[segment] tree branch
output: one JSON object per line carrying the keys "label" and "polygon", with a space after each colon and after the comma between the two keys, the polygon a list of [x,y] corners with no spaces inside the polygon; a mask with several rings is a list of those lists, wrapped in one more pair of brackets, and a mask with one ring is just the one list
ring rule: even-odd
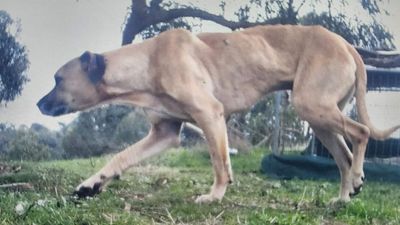
{"label": "tree branch", "polygon": [[168,11],[164,11],[165,14],[161,15],[159,19],[162,20],[161,22],[169,21],[178,18],[184,17],[188,17],[199,18],[205,20],[212,21],[218,24],[228,28],[232,30],[235,30],[241,28],[245,28],[254,26],[258,25],[262,25],[271,24],[271,22],[249,22],[245,21],[241,22],[227,20],[223,16],[219,15],[212,14],[206,11],[200,9],[192,8],[181,8],[179,9],[172,9]]}
{"label": "tree branch", "polygon": [[147,0],[132,0],[132,10],[137,11],[143,10],[143,9],[147,8],[146,1]]}
{"label": "tree branch", "polygon": [[20,191],[23,190],[30,190],[34,189],[32,185],[33,184],[27,183],[11,183],[7,184],[4,184],[0,185],[0,189],[16,190]]}
{"label": "tree branch", "polygon": [[[125,45],[131,43],[137,34],[138,34],[144,30],[148,27],[162,22],[168,22],[174,19],[185,17],[199,18],[205,20],[212,21],[223,26],[233,30],[250,27],[258,25],[275,24],[280,22],[276,20],[272,20],[260,22],[249,22],[245,21],[241,22],[227,20],[222,15],[216,15],[200,9],[196,8],[188,7],[165,10],[161,8],[156,9],[152,7],[152,10],[148,9],[146,14],[140,13],[146,10],[137,10],[133,8],[141,4],[133,4],[137,0],[132,0],[132,10],[127,20],[127,22],[123,32],[123,38],[122,45]],[[143,16],[135,15],[137,13]]]}
{"label": "tree branch", "polygon": [[368,58],[364,59],[364,63],[368,65],[369,65],[382,68],[393,68],[400,67],[400,55],[396,56],[398,57],[388,58]]}
{"label": "tree branch", "polygon": [[[136,35],[143,31],[150,26],[163,22],[167,23],[175,19],[185,17],[199,18],[203,20],[212,21],[220,25],[233,30],[250,27],[258,25],[277,24],[281,22],[278,18],[274,18],[267,21],[258,22],[236,21],[227,20],[221,15],[216,15],[200,9],[187,6],[180,8],[166,10],[161,7],[162,0],[154,0],[150,2],[150,6],[146,6],[146,0],[132,0],[132,8],[123,32],[122,46],[132,42]],[[386,54],[367,50],[360,48],[356,48],[366,64],[378,67],[387,68],[400,67],[400,55],[396,53],[392,53]],[[283,8],[282,3],[278,1],[278,4]],[[330,9],[331,1],[328,1]],[[293,1],[289,1],[290,4],[293,4]],[[298,9],[303,5],[304,1],[303,2]]]}
{"label": "tree branch", "polygon": [[400,54],[398,53],[391,52],[385,53],[374,51],[367,50],[359,47],[356,47],[356,49],[363,59],[363,60],[365,64],[377,67],[384,68],[391,68],[400,67]]}
{"label": "tree branch", "polygon": [[303,0],[296,11],[297,15],[298,14],[299,10],[303,7],[306,2],[306,0]]}

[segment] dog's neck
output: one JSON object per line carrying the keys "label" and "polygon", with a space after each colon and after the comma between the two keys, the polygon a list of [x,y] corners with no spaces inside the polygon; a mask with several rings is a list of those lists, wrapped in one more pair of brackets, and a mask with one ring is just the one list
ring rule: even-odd
{"label": "dog's neck", "polygon": [[104,76],[104,83],[107,92],[112,95],[123,95],[132,92],[141,92],[146,90],[151,87],[150,82],[151,80],[148,74],[149,64],[150,59],[147,51],[149,51],[148,46],[145,42],[140,44],[136,44],[128,45],[116,50],[104,53],[106,68]]}
{"label": "dog's neck", "polygon": [[159,111],[163,110],[160,103],[153,95],[154,84],[152,84],[153,78],[149,72],[150,62],[150,56],[149,51],[152,51],[152,45],[147,44],[151,41],[144,41],[143,43],[128,45],[116,50],[108,52],[102,54],[105,59],[106,68],[101,88],[104,95],[105,102],[114,102],[125,104],[132,104],[141,107],[154,109]]}

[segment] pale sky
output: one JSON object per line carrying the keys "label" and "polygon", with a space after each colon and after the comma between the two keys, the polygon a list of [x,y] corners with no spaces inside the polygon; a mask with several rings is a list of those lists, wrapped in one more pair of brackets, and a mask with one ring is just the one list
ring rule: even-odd
{"label": "pale sky", "polygon": [[[29,0],[0,0],[0,10],[6,10],[13,19],[20,19],[23,31],[20,35],[20,41],[27,46],[29,58],[31,64],[28,73],[31,81],[24,87],[22,95],[5,107],[0,107],[0,122],[7,122],[19,125],[24,124],[30,126],[34,121],[43,124],[52,129],[58,129],[58,122],[70,122],[74,116],[68,115],[55,118],[41,115],[35,103],[54,86],[53,76],[55,71],[67,61],[79,55],[86,50],[97,52],[103,52],[120,47],[122,32],[122,25],[131,2],[130,0]],[[395,36],[396,46],[400,49],[400,0],[391,0],[387,8],[392,16],[380,18],[383,22]],[[395,108],[383,116],[379,113],[372,113],[371,118],[378,121],[377,127],[394,125],[393,121],[397,120],[400,124],[400,109],[395,104]],[[215,12],[219,12],[218,1],[198,1],[194,5],[200,5],[211,9]],[[202,27],[203,31],[228,31],[211,23],[204,23]],[[400,95],[397,93],[390,96],[391,101],[399,103]],[[377,100],[372,96],[374,102],[383,100]],[[234,0],[233,2],[239,3],[242,1]],[[391,117],[385,116],[390,113]]]}
{"label": "pale sky", "polygon": [[29,51],[28,55],[31,63],[29,71],[30,82],[24,88],[22,94],[13,102],[9,103],[6,108],[0,108],[0,122],[10,122],[18,125],[23,124],[29,125],[35,121],[54,129],[58,127],[58,122],[69,122],[73,117],[69,115],[54,118],[42,115],[36,107],[36,102],[53,88],[54,84],[53,76],[57,69],[69,60],[81,54],[86,50],[97,52],[103,52],[120,47],[122,32],[122,26],[130,1],[126,0],[113,1],[109,0],[43,0],[0,0],[0,9],[6,10],[14,19],[19,18],[22,26],[21,42],[26,45]]}

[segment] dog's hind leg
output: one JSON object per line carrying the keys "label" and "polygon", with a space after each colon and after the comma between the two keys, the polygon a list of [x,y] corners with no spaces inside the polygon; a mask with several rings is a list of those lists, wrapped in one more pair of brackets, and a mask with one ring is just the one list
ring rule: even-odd
{"label": "dog's hind leg", "polygon": [[326,53],[329,54],[335,53],[335,57],[321,58],[322,51],[319,55],[308,55],[310,56],[302,59],[307,61],[301,64],[298,69],[293,86],[292,99],[294,107],[300,118],[309,122],[314,129],[319,129],[339,134],[352,142],[353,158],[350,169],[349,182],[352,185],[344,185],[340,195],[343,196],[343,200],[348,200],[344,193],[351,195],[356,194],[360,191],[364,179],[363,166],[365,150],[368,140],[370,131],[368,127],[349,118],[342,113],[340,109],[346,104],[348,98],[353,96],[356,80],[355,72],[356,68],[354,60],[345,49],[338,48],[334,49],[327,46]]}
{"label": "dog's hind leg", "polygon": [[350,170],[352,162],[352,155],[348,147],[344,141],[341,135],[326,130],[315,128],[313,130],[324,146],[328,149],[330,153],[333,157],[339,169],[341,180],[341,185],[339,195],[339,200],[346,202],[350,200],[349,190],[353,188],[351,183],[350,176]]}
{"label": "dog's hind leg", "polygon": [[[361,189],[364,180],[363,165],[366,145],[369,137],[369,129],[364,125],[354,121],[342,114],[342,113],[336,105],[331,105],[324,103],[312,104],[305,102],[301,105],[294,103],[296,110],[301,118],[309,122],[314,129],[319,130],[323,130],[339,134],[344,136],[352,142],[353,150],[353,159],[351,163],[349,178],[346,175],[343,179],[349,179],[350,185],[343,184],[340,195],[343,201],[348,201],[347,195],[351,196],[359,193]],[[335,136],[324,134],[319,134],[325,139],[326,147],[329,148],[332,141],[327,140],[333,137]],[[351,158],[351,154],[344,152],[340,154],[349,155],[344,158]],[[342,139],[334,138],[340,141],[340,145],[344,144]]]}
{"label": "dog's hind leg", "polygon": [[157,154],[169,148],[179,146],[179,135],[182,123],[177,121],[162,120],[152,125],[152,127],[149,133],[145,138],[121,152],[115,155],[102,169],[79,185],[74,193],[80,197],[92,196],[100,192],[110,180],[117,178],[122,174],[122,172],[134,165],[147,158]]}

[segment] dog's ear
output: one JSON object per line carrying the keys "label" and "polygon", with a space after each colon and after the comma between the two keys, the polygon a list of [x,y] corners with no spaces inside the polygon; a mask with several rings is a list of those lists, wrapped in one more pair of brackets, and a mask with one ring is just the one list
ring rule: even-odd
{"label": "dog's ear", "polygon": [[104,75],[105,69],[105,61],[104,56],[103,56],[99,54],[95,54],[88,51],[86,51],[81,55],[79,59],[80,59],[83,70],[87,72],[89,78],[92,83],[96,84],[101,81]]}

